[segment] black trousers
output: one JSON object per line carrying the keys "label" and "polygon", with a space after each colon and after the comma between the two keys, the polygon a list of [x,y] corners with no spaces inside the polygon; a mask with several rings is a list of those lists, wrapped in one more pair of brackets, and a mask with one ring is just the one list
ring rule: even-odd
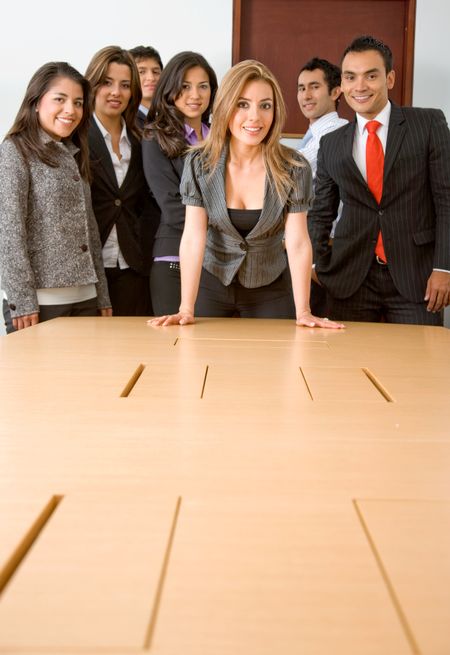
{"label": "black trousers", "polygon": [[226,317],[239,316],[243,318],[295,318],[295,310],[290,275],[287,268],[275,281],[268,285],[250,289],[245,287],[236,279],[228,286],[223,285],[219,279],[204,269],[202,271],[199,292],[195,308],[196,316],[217,317]]}
{"label": "black trousers", "polygon": [[[39,322],[41,322],[61,317],[78,316],[97,316],[97,298],[93,298],[88,300],[76,303],[72,303],[59,305],[39,305]],[[10,310],[7,301],[3,299],[3,313],[7,335],[16,331],[13,325]]]}
{"label": "black trousers", "polygon": [[310,297],[310,303],[311,313],[315,316],[320,317],[324,317],[328,315],[328,295],[326,289],[318,284],[312,280],[311,282]]}
{"label": "black trousers", "polygon": [[149,277],[140,274],[130,268],[123,269],[117,268],[105,268],[106,277],[114,316],[148,316],[152,315],[149,281]]}
{"label": "black trousers", "polygon": [[180,264],[176,262],[157,261],[153,262],[150,275],[150,287],[154,316],[161,316],[169,314],[174,314],[178,312],[181,300],[181,289]]}
{"label": "black trousers", "polygon": [[415,303],[404,298],[396,289],[389,271],[389,265],[379,264],[375,259],[365,280],[359,289],[351,297],[344,299],[335,299],[329,293],[329,315],[331,319],[343,321],[384,322],[390,323],[443,326],[443,311],[435,313],[428,312],[426,308],[427,302]]}

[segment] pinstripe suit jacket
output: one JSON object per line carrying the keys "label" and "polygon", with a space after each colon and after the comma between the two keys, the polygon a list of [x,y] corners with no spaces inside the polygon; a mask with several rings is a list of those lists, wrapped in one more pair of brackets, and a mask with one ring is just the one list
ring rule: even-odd
{"label": "pinstripe suit jacket", "polygon": [[[392,104],[385,155],[383,194],[379,206],[372,195],[353,158],[353,144],[356,121],[324,136],[320,147],[313,208],[307,216],[318,277],[330,293],[337,298],[348,298],[361,286],[373,261],[376,238],[381,227],[390,272],[395,285],[401,295],[413,302],[423,301],[428,277],[434,268],[450,270],[450,135],[444,115],[441,110],[402,107]],[[337,225],[332,248],[329,244],[329,236],[340,198],[343,203],[342,217]]]}
{"label": "pinstripe suit jacket", "polygon": [[204,268],[217,277],[226,286],[230,284],[236,275],[243,286],[247,288],[254,288],[271,284],[283,271],[288,263],[282,243],[286,213],[306,212],[309,208],[312,198],[312,178],[311,167],[302,155],[292,150],[290,154],[304,165],[291,167],[292,188],[285,203],[277,195],[273,185],[266,179],[263,207],[257,224],[244,239],[233,225],[229,217],[226,201],[225,186],[226,165],[228,154],[228,146],[223,151],[216,167],[212,173],[203,168],[200,151],[194,151],[187,154],[180,188],[184,204],[204,207],[208,216],[208,229],[205,255],[203,264]]}

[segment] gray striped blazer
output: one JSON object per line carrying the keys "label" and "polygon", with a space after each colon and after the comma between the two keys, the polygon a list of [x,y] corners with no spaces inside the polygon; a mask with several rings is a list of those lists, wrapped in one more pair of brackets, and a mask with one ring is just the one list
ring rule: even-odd
{"label": "gray striped blazer", "polygon": [[304,212],[308,210],[312,201],[312,178],[311,169],[305,158],[294,150],[291,154],[304,166],[291,168],[292,186],[286,202],[282,203],[269,179],[266,179],[263,208],[257,224],[244,239],[232,224],[228,214],[225,191],[225,177],[228,148],[226,146],[215,169],[212,173],[203,169],[200,150],[192,151],[187,155],[180,187],[183,204],[204,207],[208,216],[208,228],[206,248],[203,266],[226,286],[230,284],[237,275],[239,281],[245,288],[254,288],[271,284],[283,271],[287,264],[285,252],[282,243],[286,213]]}

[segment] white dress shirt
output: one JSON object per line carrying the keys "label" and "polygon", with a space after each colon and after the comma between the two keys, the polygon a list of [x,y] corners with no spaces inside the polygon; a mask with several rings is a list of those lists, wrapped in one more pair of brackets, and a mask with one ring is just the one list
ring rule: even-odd
{"label": "white dress shirt", "polygon": [[368,134],[366,124],[371,120],[376,120],[381,124],[376,133],[379,138],[385,154],[387,140],[388,128],[391,111],[391,103],[388,101],[382,111],[373,119],[367,119],[356,113],[357,126],[356,124],[353,146],[353,156],[356,164],[366,182],[367,182],[366,163],[366,146]]}
{"label": "white dress shirt", "polygon": [[320,139],[326,134],[335,130],[349,122],[347,120],[339,117],[336,111],[328,113],[311,123],[305,136],[300,143],[299,152],[309,161],[313,174],[314,178],[316,174],[317,164],[317,159],[320,143]]}

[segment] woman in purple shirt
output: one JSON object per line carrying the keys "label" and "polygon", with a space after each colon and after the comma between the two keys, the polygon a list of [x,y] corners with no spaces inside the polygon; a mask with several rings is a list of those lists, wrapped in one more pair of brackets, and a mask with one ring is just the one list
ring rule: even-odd
{"label": "woman in purple shirt", "polygon": [[184,226],[185,208],[182,202],[179,188],[184,164],[184,156],[189,145],[193,145],[204,139],[209,131],[208,122],[217,87],[217,80],[214,71],[201,54],[187,51],[179,53],[172,58],[162,72],[149,112],[142,145],[144,172],[149,186],[161,210],[161,221],[156,234],[153,251],[153,263],[150,278],[151,296],[155,315],[169,314],[178,311],[181,295],[179,256],[179,247]]}

